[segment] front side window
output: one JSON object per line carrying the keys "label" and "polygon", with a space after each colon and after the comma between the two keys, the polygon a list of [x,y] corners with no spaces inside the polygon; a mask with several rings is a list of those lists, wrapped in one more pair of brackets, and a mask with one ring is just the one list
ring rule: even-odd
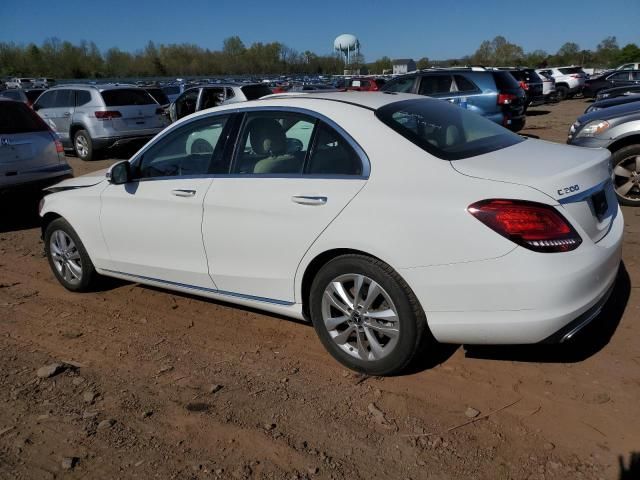
{"label": "front side window", "polygon": [[296,174],[302,174],[305,160],[309,148],[314,127],[316,122],[314,118],[302,114],[283,112],[253,112],[246,115],[240,138],[239,145],[232,173],[239,174],[266,175],[283,174],[287,175]]}
{"label": "front side window", "polygon": [[412,93],[415,77],[411,76],[409,77],[402,77],[391,81],[386,84],[383,89],[384,91],[402,93]]}
{"label": "front side window", "polygon": [[206,88],[202,90],[201,101],[201,105],[200,109],[205,109],[212,108],[221,104],[224,102],[224,89],[220,88]]}
{"label": "front side window", "polygon": [[199,93],[199,89],[194,89],[187,91],[177,99],[175,103],[176,115],[177,119],[179,119],[195,112],[197,108],[197,104]]}
{"label": "front side window", "polygon": [[389,104],[377,110],[376,115],[382,122],[413,143],[435,156],[445,160],[457,160],[487,153],[511,146],[524,141],[520,136],[476,114],[451,105],[447,102],[424,99],[402,101]]}
{"label": "front side window", "polygon": [[44,108],[52,108],[54,104],[57,91],[55,90],[51,90],[43,93],[38,99],[35,105],[34,104],[34,109],[37,110]]}
{"label": "front side window", "polygon": [[170,133],[148,149],[134,168],[135,176],[139,178],[173,177],[178,176],[201,175],[220,173],[228,173],[228,166],[224,158],[224,137],[222,133],[228,121],[228,116],[219,116],[202,119],[181,127]]}
{"label": "front side window", "polygon": [[430,75],[422,77],[419,89],[419,94],[428,96],[433,95],[437,95],[449,93],[452,91],[452,75]]}
{"label": "front side window", "polygon": [[629,79],[629,72],[618,72],[608,77],[608,80],[619,81],[625,81]]}

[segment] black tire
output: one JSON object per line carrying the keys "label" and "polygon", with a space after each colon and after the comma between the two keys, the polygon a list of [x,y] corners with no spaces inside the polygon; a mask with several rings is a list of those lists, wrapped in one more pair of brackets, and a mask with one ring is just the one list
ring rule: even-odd
{"label": "black tire", "polygon": [[[44,235],[45,252],[51,268],[58,281],[66,288],[71,291],[78,292],[88,291],[94,285],[97,275],[93,264],[76,232],[66,220],[62,218],[57,218],[47,225]],[[75,248],[70,248],[68,254],[54,251],[56,247],[52,242],[52,237],[57,236],[59,232],[62,232],[71,239]],[[74,272],[80,271],[79,278],[75,278]],[[71,261],[75,267],[72,272]],[[60,246],[60,241],[56,243]],[[78,260],[75,259],[77,253]]]}
{"label": "black tire", "polygon": [[[402,372],[413,360],[428,340],[434,341],[428,329],[425,315],[415,295],[405,281],[390,266],[379,260],[362,255],[350,254],[337,257],[323,266],[313,280],[310,292],[310,312],[313,325],[322,343],[332,356],[347,368],[370,375],[392,375]],[[325,291],[333,281],[344,275],[362,275],[376,282],[387,293],[397,310],[398,333],[395,346],[381,359],[360,359],[348,353],[334,341],[324,321],[322,304]],[[373,355],[371,345],[367,342],[368,355]],[[354,327],[345,323],[345,329]],[[354,336],[365,334],[353,332]],[[366,303],[366,296],[361,303]],[[366,323],[367,319],[359,321]],[[349,349],[355,352],[354,348]]]}
{"label": "black tire", "polygon": [[558,100],[561,101],[567,99],[569,95],[569,91],[568,87],[564,86],[560,85],[562,86],[556,86],[556,95]]}
{"label": "black tire", "polygon": [[[640,157],[640,144],[635,144],[624,147],[614,152],[612,156],[612,165],[614,172],[613,179],[616,190],[616,195],[620,204],[628,206],[640,206],[640,172],[633,157]],[[616,167],[623,167],[632,172],[632,176],[628,178],[627,182],[631,181],[635,185],[624,196],[619,193],[619,187],[625,183],[625,176],[616,175]],[[632,165],[630,168],[628,165]]]}
{"label": "black tire", "polygon": [[93,143],[91,138],[89,134],[86,130],[80,130],[75,133],[73,146],[76,154],[81,160],[86,161],[91,161],[94,157],[94,152]]}

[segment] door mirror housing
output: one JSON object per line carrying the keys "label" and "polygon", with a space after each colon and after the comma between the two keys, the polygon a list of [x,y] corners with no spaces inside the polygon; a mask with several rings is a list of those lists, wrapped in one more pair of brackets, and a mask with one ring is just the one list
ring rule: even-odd
{"label": "door mirror housing", "polygon": [[118,185],[125,184],[130,182],[132,178],[131,166],[129,162],[125,160],[117,163],[111,166],[105,175],[110,184]]}

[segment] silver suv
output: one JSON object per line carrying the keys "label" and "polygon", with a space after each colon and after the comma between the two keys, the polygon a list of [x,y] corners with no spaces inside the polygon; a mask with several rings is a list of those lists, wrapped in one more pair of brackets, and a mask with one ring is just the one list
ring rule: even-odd
{"label": "silver suv", "polygon": [[59,136],[65,148],[74,149],[77,156],[83,160],[90,160],[94,158],[97,151],[132,143],[143,143],[152,138],[169,123],[159,104],[144,89],[127,85],[88,85],[80,84],[54,87],[43,93],[32,107]]}

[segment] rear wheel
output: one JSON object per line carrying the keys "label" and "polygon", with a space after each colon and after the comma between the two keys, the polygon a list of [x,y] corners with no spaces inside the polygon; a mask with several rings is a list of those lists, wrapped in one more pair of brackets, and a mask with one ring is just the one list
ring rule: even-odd
{"label": "rear wheel", "polygon": [[425,315],[412,291],[403,279],[388,265],[378,260],[361,255],[343,255],[332,260],[322,267],[312,283],[310,299],[311,316],[314,327],[323,344],[332,356],[348,368],[371,375],[389,375],[398,373],[408,366],[418,352],[425,338],[429,338]]}
{"label": "rear wheel", "polygon": [[561,101],[567,99],[569,94],[569,90],[568,87],[564,86],[560,85],[562,86],[556,86],[556,95],[559,101]]}
{"label": "rear wheel", "polygon": [[50,223],[46,228],[44,238],[45,252],[52,270],[59,282],[67,289],[73,291],[87,291],[93,283],[97,274],[91,260],[77,234],[68,222],[62,218],[58,218]]}
{"label": "rear wheel", "polygon": [[640,206],[640,145],[630,145],[615,152],[612,157],[613,175],[612,174],[616,194],[620,203],[624,205],[633,206]]}
{"label": "rear wheel", "polygon": [[74,149],[77,155],[81,160],[88,161],[92,160],[94,155],[93,148],[93,144],[92,140],[90,136],[86,130],[79,130],[74,137]]}

